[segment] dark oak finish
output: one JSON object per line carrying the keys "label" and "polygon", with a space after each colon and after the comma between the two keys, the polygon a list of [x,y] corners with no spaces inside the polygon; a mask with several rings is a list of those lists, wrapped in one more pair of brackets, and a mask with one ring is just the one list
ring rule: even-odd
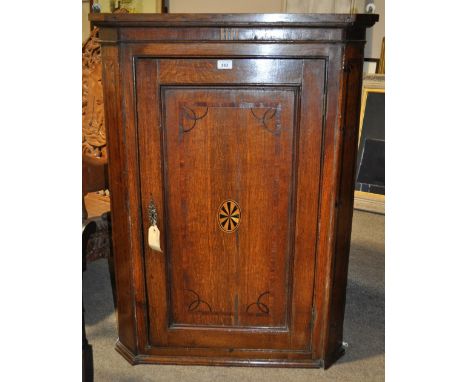
{"label": "dark oak finish", "polygon": [[[379,19],[374,15],[295,15],[291,14],[183,15],[95,15],[90,18],[100,29],[112,209],[113,239],[116,267],[119,338],[116,349],[132,363],[154,363],[304,367],[327,367],[342,354],[342,335],[353,200],[353,187],[365,29]],[[149,248],[147,208],[152,200],[157,209],[162,253]],[[219,69],[220,60],[230,60],[231,69]]]}

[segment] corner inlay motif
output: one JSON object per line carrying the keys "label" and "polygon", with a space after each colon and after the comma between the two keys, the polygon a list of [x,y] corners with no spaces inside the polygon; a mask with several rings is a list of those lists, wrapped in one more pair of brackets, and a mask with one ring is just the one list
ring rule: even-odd
{"label": "corner inlay motif", "polygon": [[269,291],[265,291],[258,296],[257,301],[252,303],[247,306],[246,311],[248,313],[250,312],[251,308],[255,307],[257,310],[257,314],[269,314],[269,308],[267,304],[261,301],[263,297],[269,295],[270,293]]}

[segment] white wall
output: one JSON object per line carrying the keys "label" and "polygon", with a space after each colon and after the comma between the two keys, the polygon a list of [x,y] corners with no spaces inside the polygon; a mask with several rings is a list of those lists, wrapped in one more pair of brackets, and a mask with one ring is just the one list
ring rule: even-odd
{"label": "white wall", "polygon": [[367,31],[366,37],[367,41],[365,49],[365,58],[380,58],[381,46],[382,39],[385,35],[385,0],[374,0],[376,8],[375,13],[379,15],[379,20],[372,28]]}
{"label": "white wall", "polygon": [[364,6],[364,0],[286,0],[286,6],[285,10],[289,13],[350,13],[352,8],[354,7],[354,13],[363,12]]}
{"label": "white wall", "polygon": [[90,24],[88,20],[89,6],[89,2],[82,2],[82,42],[83,44],[88,37],[90,33]]}
{"label": "white wall", "polygon": [[[160,13],[161,9],[161,0],[136,0],[135,3],[136,11],[142,13]],[[89,1],[82,1],[82,43],[88,38],[90,31],[90,24],[88,20],[89,6]],[[111,9],[110,5],[112,0],[99,0],[99,4],[101,5],[101,13],[110,13]]]}
{"label": "white wall", "polygon": [[161,12],[162,4],[162,0],[142,0],[141,7],[141,12],[144,13],[159,13]]}
{"label": "white wall", "polygon": [[285,0],[235,0],[231,1],[209,0],[169,0],[169,12],[172,13],[279,13],[283,12]]}

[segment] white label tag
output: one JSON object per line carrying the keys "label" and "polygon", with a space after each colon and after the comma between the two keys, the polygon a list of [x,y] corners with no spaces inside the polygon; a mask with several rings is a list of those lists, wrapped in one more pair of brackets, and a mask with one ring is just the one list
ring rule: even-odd
{"label": "white label tag", "polygon": [[218,60],[217,63],[217,68],[220,69],[232,69],[232,60]]}
{"label": "white label tag", "polygon": [[160,245],[160,232],[157,226],[150,226],[148,232],[148,243],[151,249],[152,249],[156,251],[162,252]]}

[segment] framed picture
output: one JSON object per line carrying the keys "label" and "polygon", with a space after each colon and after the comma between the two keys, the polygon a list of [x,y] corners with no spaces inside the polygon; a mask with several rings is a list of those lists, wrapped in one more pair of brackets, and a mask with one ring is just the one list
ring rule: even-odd
{"label": "framed picture", "polygon": [[358,153],[356,168],[355,199],[354,208],[379,213],[384,213],[385,209],[385,75],[378,74],[364,76],[360,117]]}

